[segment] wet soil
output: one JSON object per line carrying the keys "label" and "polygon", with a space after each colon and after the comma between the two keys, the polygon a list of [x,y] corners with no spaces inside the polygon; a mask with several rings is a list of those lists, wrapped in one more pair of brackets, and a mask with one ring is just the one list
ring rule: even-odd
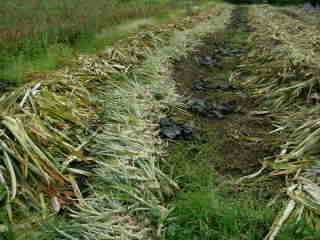
{"label": "wet soil", "polygon": [[[272,129],[271,119],[266,116],[253,113],[259,109],[259,100],[252,96],[250,91],[241,87],[241,82],[245,79],[237,78],[232,78],[236,81],[229,81],[237,70],[237,66],[241,63],[241,59],[246,56],[248,51],[247,46],[247,38],[252,30],[248,27],[246,8],[241,7],[233,10],[231,22],[227,27],[224,32],[212,34],[202,39],[202,45],[187,57],[180,60],[174,64],[173,78],[177,84],[178,91],[185,97],[187,105],[189,104],[189,114],[185,114],[175,113],[172,117],[184,122],[191,122],[200,129],[203,134],[206,144],[212,148],[208,153],[208,159],[215,171],[224,176],[228,176],[237,177],[252,173],[261,167],[261,161],[266,157],[273,155],[277,150],[273,148],[275,139],[269,133]],[[233,110],[225,114],[218,115],[210,114],[203,114],[193,110],[193,101],[208,102],[217,106],[224,105],[233,106]],[[203,112],[210,111],[204,107]],[[215,109],[220,113],[219,107]]]}

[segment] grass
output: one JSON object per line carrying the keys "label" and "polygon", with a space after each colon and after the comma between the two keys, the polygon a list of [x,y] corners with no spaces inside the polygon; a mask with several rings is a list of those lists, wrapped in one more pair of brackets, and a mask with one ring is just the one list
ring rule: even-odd
{"label": "grass", "polygon": [[159,20],[167,18],[174,10],[178,11],[185,8],[185,1],[180,2],[164,0],[148,1],[149,0],[129,1],[112,0],[107,2],[102,0],[88,1],[79,0],[47,1],[43,1],[35,0],[26,2],[5,0],[2,4],[1,10],[0,10],[2,18],[0,22],[0,53],[2,57],[0,61],[0,80],[13,84],[18,82],[23,82],[27,74],[37,71],[53,70],[67,63],[69,59],[73,57],[80,52],[93,53],[127,34],[133,30],[134,26],[130,29],[117,29],[117,26],[139,19],[158,18]]}
{"label": "grass", "polygon": [[[194,143],[180,143],[171,150],[170,158],[168,164],[170,166],[171,172],[175,172],[176,180],[182,188],[175,199],[169,206],[174,209],[169,216],[167,220],[163,240],[202,239],[212,240],[235,239],[239,239],[256,240],[263,239],[268,232],[271,225],[281,206],[274,206],[266,207],[268,200],[264,195],[257,194],[254,187],[252,190],[238,191],[236,186],[229,183],[228,179],[223,178],[216,173],[213,167],[212,156],[212,146],[196,143],[196,149]],[[290,222],[277,238],[281,240],[300,239],[318,239],[320,236],[318,232],[302,222],[296,223]],[[267,184],[266,189],[270,188]]]}

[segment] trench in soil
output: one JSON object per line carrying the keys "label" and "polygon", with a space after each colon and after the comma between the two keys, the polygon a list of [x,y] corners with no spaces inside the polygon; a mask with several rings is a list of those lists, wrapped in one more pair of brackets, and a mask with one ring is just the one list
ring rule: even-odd
{"label": "trench in soil", "polygon": [[[206,101],[221,104],[231,104],[235,109],[221,118],[192,112],[192,111],[172,113],[170,117],[179,123],[188,123],[198,128],[201,133],[201,140],[188,141],[176,140],[169,144],[169,171],[175,176],[182,189],[175,199],[168,201],[175,207],[173,220],[168,222],[166,239],[228,239],[232,237],[239,237],[233,239],[262,239],[267,232],[277,211],[277,207],[264,210],[266,204],[274,197],[281,186],[279,181],[263,177],[252,182],[238,185],[233,183],[240,177],[256,172],[260,168],[264,158],[272,156],[279,150],[274,147],[281,140],[269,134],[272,129],[272,121],[266,116],[252,114],[259,109],[260,100],[253,97],[251,91],[241,86],[241,76],[234,82],[229,81],[244,57],[248,54],[248,38],[252,30],[248,27],[247,16],[247,8],[243,6],[234,9],[230,23],[223,32],[211,34],[202,39],[202,44],[187,57],[175,62],[172,76],[176,83],[178,91],[189,103],[193,101]],[[201,89],[201,82],[214,87]],[[228,218],[228,213],[233,220],[225,222],[224,218]],[[211,199],[212,191],[215,200]],[[204,211],[205,218],[201,219]],[[243,211],[239,215],[236,211]],[[216,218],[223,218],[220,222]],[[257,218],[252,216],[258,214]],[[251,226],[246,226],[250,222]],[[203,64],[207,62],[212,64]]]}

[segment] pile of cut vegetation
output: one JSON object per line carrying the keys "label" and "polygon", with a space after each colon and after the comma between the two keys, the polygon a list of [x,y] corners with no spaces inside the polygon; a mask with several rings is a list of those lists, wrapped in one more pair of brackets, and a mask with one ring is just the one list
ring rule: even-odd
{"label": "pile of cut vegetation", "polygon": [[[32,236],[38,239],[129,239],[147,239],[151,236],[160,235],[162,223],[170,211],[164,205],[164,200],[178,188],[177,184],[159,168],[163,153],[158,131],[158,123],[161,116],[169,107],[177,103],[174,85],[166,81],[171,57],[178,57],[197,43],[194,38],[199,34],[210,30],[209,19],[218,16],[217,21],[228,18],[229,7],[218,5],[208,10],[182,20],[178,23],[159,27],[147,26],[139,33],[130,37],[126,42],[117,45],[96,56],[82,56],[70,67],[46,76],[45,80],[29,83],[3,95],[0,100],[1,118],[0,129],[0,147],[1,151],[0,166],[0,188],[1,218],[0,233],[18,232],[21,239]],[[52,226],[46,224],[52,221],[56,224]],[[39,224],[46,229],[38,229]],[[163,47],[169,43],[172,47]],[[31,236],[27,230],[32,229]]]}
{"label": "pile of cut vegetation", "polygon": [[250,11],[250,24],[256,31],[252,38],[252,51],[241,67],[241,71],[249,77],[245,84],[254,89],[257,96],[264,98],[267,109],[273,109],[268,113],[273,117],[276,128],[272,134],[282,133],[287,139],[280,148],[279,154],[270,160],[265,161],[265,166],[272,169],[271,175],[284,178],[287,185],[286,189],[281,189],[281,194],[285,193],[289,197],[285,207],[276,220],[269,234],[265,239],[274,239],[279,232],[281,227],[288,219],[302,220],[319,230],[320,220],[319,216],[320,212],[319,151],[320,137],[319,118],[320,110],[319,106],[320,94],[319,76],[320,72],[319,44],[320,40],[318,26],[311,25],[306,22],[288,15],[269,5],[253,6]]}

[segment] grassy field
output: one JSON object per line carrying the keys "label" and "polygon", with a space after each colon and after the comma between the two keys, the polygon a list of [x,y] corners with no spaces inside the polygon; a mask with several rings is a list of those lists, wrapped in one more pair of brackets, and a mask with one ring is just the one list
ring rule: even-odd
{"label": "grassy field", "polygon": [[[0,52],[1,56],[0,63],[0,79],[3,82],[21,82],[27,73],[37,71],[50,70],[54,69],[67,62],[70,57],[79,51],[94,52],[109,43],[114,39],[114,27],[122,23],[133,21],[136,19],[146,19],[150,17],[163,17],[174,9],[178,10],[184,7],[184,1],[153,0],[155,1],[145,0],[131,1],[111,0],[107,1],[101,0],[88,1],[80,0],[47,0],[43,1],[39,0],[26,1],[12,0],[5,0],[1,2],[0,17]],[[98,36],[99,32],[103,32],[106,34]],[[120,35],[118,30],[115,35]]]}

